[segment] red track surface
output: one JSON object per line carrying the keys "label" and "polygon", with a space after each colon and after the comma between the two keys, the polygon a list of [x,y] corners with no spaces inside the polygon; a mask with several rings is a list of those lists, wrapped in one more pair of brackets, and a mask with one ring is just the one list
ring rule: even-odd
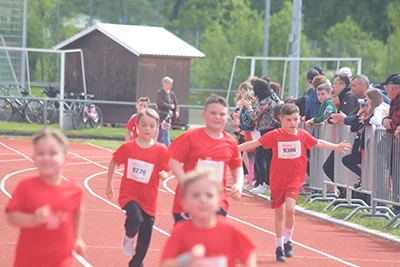
{"label": "red track surface", "polygon": [[[273,219],[273,211],[262,201],[244,195],[241,201],[231,201],[231,206],[229,212],[229,218],[251,237],[257,247],[257,254],[258,266],[276,265],[299,266],[400,266],[400,246],[333,225],[305,216],[297,215],[294,236],[294,244],[295,256],[284,263],[275,262],[275,245]],[[117,208],[116,201],[108,202],[101,198],[105,198],[107,164],[111,157],[111,151],[80,143],[71,143],[70,152],[64,174],[68,178],[76,178],[81,182],[85,192],[85,221],[84,238],[87,244],[85,259],[96,267],[107,266],[127,266],[129,259],[119,250],[124,231],[123,226],[125,215]],[[20,179],[35,173],[32,163],[28,158],[32,155],[32,147],[30,141],[22,140],[0,139],[0,178],[7,192],[11,192]],[[175,188],[176,182],[173,178],[160,185],[157,214],[151,244],[144,263],[146,267],[156,266],[165,240],[173,225],[171,211],[173,196],[170,190]],[[4,212],[0,212],[0,219],[1,225],[0,232],[0,262],[3,267],[12,266],[18,230],[7,225]],[[0,204],[3,211],[8,199],[6,193],[2,192],[0,196]],[[115,190],[119,189],[119,175],[116,175]],[[83,266],[77,262],[75,266]]]}

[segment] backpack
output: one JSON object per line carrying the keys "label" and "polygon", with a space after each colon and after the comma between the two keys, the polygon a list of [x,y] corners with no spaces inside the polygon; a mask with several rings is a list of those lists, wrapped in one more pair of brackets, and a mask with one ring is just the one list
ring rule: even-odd
{"label": "backpack", "polygon": [[[240,111],[239,117],[240,123],[240,129],[244,131],[252,131],[254,130],[256,126],[256,122],[252,120],[248,110],[246,107],[242,107],[242,108]],[[254,106],[253,108],[255,108]]]}

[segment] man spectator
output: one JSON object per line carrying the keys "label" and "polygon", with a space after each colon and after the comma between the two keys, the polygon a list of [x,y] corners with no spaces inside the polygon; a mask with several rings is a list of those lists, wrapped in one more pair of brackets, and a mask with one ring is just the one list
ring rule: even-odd
{"label": "man spectator", "polygon": [[390,105],[389,116],[383,119],[382,122],[383,126],[387,129],[388,132],[393,134],[398,126],[400,126],[400,74],[390,74],[382,84],[386,86],[386,90],[389,98],[392,100]]}
{"label": "man spectator", "polygon": [[160,129],[157,142],[164,143],[168,147],[170,144],[170,135],[171,125],[177,122],[179,115],[179,111],[178,102],[175,94],[171,91],[173,84],[173,80],[169,77],[164,77],[162,81],[162,89],[158,90],[156,97],[156,103],[158,112],[160,116]]}

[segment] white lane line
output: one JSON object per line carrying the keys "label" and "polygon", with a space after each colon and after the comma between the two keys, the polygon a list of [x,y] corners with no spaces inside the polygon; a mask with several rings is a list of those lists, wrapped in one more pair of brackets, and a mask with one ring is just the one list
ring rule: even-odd
{"label": "white lane line", "polygon": [[8,160],[0,160],[0,163],[9,162],[11,162],[24,161],[28,159],[10,159]]}
{"label": "white lane line", "polygon": [[[84,185],[87,190],[91,194],[95,197],[101,200],[115,208],[122,211],[122,212],[126,212],[119,207],[119,206],[105,198],[97,194],[93,191],[89,185],[89,181],[93,178],[97,176],[102,175],[108,173],[108,169],[107,171],[104,171],[96,173],[84,179]],[[154,225],[153,224],[153,228],[159,232],[167,236],[169,236],[171,235],[167,232]]]}
{"label": "white lane line", "polygon": [[[5,189],[5,183],[9,177],[10,177],[16,174],[32,170],[37,169],[35,168],[27,168],[29,169],[20,170],[7,175],[5,177],[4,176],[0,182],[0,188],[3,193],[8,197],[10,198],[12,197],[10,193]],[[84,267],[94,267],[81,256],[74,251],[72,251],[73,256],[75,257],[77,261],[81,263]],[[17,150],[10,147],[1,142],[0,141],[0,145],[1,145],[9,149],[9,150],[13,151],[17,153],[26,159],[27,159],[32,162],[33,162],[33,160],[27,156],[23,154]]]}
{"label": "white lane line", "polygon": [[[294,241],[292,241],[292,243],[309,250],[341,263],[345,264],[345,265],[354,267],[358,267],[358,265],[353,264],[344,260],[329,254],[313,248],[298,242]],[[254,228],[270,235],[275,236],[275,233],[267,230],[255,225],[232,216],[228,215],[227,217],[235,221],[246,225],[250,227]],[[172,194],[176,193],[168,187],[168,181],[174,178],[174,176],[172,176],[165,180],[164,180],[162,184],[166,190]]]}

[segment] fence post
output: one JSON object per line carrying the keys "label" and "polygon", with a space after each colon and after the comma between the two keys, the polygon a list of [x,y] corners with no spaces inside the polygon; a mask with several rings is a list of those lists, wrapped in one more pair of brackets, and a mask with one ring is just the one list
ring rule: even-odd
{"label": "fence post", "polygon": [[44,129],[46,129],[47,125],[47,112],[48,102],[46,99],[44,102],[44,112],[43,116],[44,124]]}

